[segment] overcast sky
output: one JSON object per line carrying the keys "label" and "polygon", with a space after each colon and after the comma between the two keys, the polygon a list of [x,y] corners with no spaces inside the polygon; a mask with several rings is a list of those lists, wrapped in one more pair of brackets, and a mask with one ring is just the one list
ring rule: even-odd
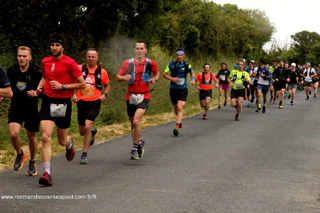
{"label": "overcast sky", "polygon": [[[279,42],[279,45],[283,46],[291,42],[290,36],[298,32],[305,30],[312,32],[316,32],[320,34],[320,0],[305,0],[301,1],[287,0],[213,0],[213,2],[223,5],[224,4],[229,3],[238,5],[239,8],[248,9],[258,9],[265,12],[270,21],[275,27],[276,31],[273,37]],[[269,44],[265,46],[268,48]]]}

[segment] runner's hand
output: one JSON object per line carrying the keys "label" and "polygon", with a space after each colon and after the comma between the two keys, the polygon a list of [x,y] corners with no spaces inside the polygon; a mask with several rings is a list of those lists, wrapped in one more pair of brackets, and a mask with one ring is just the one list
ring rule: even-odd
{"label": "runner's hand", "polygon": [[31,91],[27,91],[27,95],[30,97],[34,97],[38,96],[37,91],[33,90],[29,90]]}
{"label": "runner's hand", "polygon": [[0,96],[0,103],[3,102],[4,98]]}
{"label": "runner's hand", "polygon": [[130,75],[125,75],[123,78],[124,81],[128,81],[129,82],[131,80],[132,76]]}
{"label": "runner's hand", "polygon": [[233,86],[233,83],[231,82],[230,81],[229,85],[232,89]]}
{"label": "runner's hand", "polygon": [[280,80],[277,78],[274,80],[277,82]]}
{"label": "runner's hand", "polygon": [[105,94],[102,94],[100,97],[101,102],[104,102],[106,98]]}
{"label": "runner's hand", "polygon": [[157,82],[158,81],[154,78],[152,78],[147,82],[151,82],[152,84],[156,84]]}
{"label": "runner's hand", "polygon": [[49,82],[50,85],[52,89],[56,90],[57,89],[62,89],[62,84],[61,84],[58,82],[53,80]]}
{"label": "runner's hand", "polygon": [[37,92],[37,96],[38,95],[42,94],[43,88],[43,86],[39,85],[36,91]]}
{"label": "runner's hand", "polygon": [[76,103],[79,101],[79,98],[75,93],[72,98],[73,102]]}
{"label": "runner's hand", "polygon": [[177,77],[172,77],[171,80],[171,81],[175,83],[180,79]]}
{"label": "runner's hand", "polygon": [[191,80],[191,84],[194,85],[195,85],[195,81],[193,80]]}

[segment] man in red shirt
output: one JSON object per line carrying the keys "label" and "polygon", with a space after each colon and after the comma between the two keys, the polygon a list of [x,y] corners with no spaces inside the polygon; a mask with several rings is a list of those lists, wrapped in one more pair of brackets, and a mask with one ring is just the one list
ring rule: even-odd
{"label": "man in red shirt", "polygon": [[70,136],[68,135],[71,119],[72,106],[71,99],[75,89],[84,89],[86,85],[81,72],[75,61],[69,57],[63,54],[64,48],[64,41],[63,37],[55,33],[50,40],[50,48],[53,55],[42,60],[43,75],[41,80],[37,89],[38,93],[43,92],[43,98],[40,113],[40,124],[42,132],[42,160],[45,173],[39,178],[39,184],[46,186],[51,186],[52,184],[50,170],[51,148],[51,138],[55,125],[57,126],[57,136],[59,144],[66,147],[66,157],[69,162],[74,158],[75,153],[73,147],[73,142]]}
{"label": "man in red shirt", "polygon": [[[213,72],[212,74],[210,71],[211,66],[207,63],[205,63],[203,69],[204,67],[204,72],[199,73],[197,77],[196,78],[196,87],[200,90],[199,95],[200,102],[200,106],[204,108],[204,110],[203,119],[207,119],[207,113],[209,109],[210,103],[210,101],[212,97],[212,83],[214,80],[216,89],[218,86],[216,77]],[[200,85],[198,83],[199,81]]]}
{"label": "man in red shirt", "polygon": [[[138,160],[143,156],[144,152],[144,144],[145,142],[143,138],[140,138],[141,134],[141,121],[144,114],[147,109],[150,100],[149,83],[156,84],[158,80],[159,76],[157,65],[153,60],[146,58],[147,51],[146,47],[146,43],[143,41],[137,41],[135,45],[135,57],[124,61],[116,77],[118,82],[124,81],[128,81],[129,87],[126,97],[127,109],[127,113],[130,119],[131,124],[132,132],[133,147],[131,153],[131,160]],[[154,75],[151,79],[151,72]]]}
{"label": "man in red shirt", "polygon": [[[78,116],[79,132],[81,136],[84,136],[83,141],[83,152],[81,157],[80,164],[88,164],[87,154],[89,146],[93,145],[94,141],[94,137],[97,131],[93,126],[94,122],[100,111],[101,106],[101,102],[104,102],[110,89],[109,78],[106,70],[97,65],[99,58],[98,53],[96,49],[90,48],[86,54],[86,59],[87,63],[79,66],[80,70],[82,70],[82,74],[85,79],[86,85],[85,89],[78,90],[74,93],[73,97],[73,101],[77,103],[78,111]],[[101,90],[103,91],[101,95]]]}

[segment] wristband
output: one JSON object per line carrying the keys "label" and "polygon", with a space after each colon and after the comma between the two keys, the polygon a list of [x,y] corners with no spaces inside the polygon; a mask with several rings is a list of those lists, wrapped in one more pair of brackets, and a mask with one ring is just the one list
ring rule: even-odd
{"label": "wristband", "polygon": [[109,95],[106,93],[104,93],[105,97],[107,97]]}
{"label": "wristband", "polygon": [[195,81],[195,78],[193,77],[192,76],[191,80]]}
{"label": "wristband", "polygon": [[66,85],[64,83],[62,86],[63,91],[64,90],[66,89]]}

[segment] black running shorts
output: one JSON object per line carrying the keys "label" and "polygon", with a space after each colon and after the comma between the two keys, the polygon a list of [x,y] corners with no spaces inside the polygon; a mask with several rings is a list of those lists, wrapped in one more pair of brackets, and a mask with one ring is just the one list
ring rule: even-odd
{"label": "black running shorts", "polygon": [[85,101],[79,100],[81,101],[77,102],[78,114],[78,122],[79,126],[85,126],[85,120],[89,120],[94,122],[97,117],[99,114],[101,107],[101,100],[99,99],[95,101]]}
{"label": "black running shorts", "polygon": [[231,99],[234,99],[239,97],[243,97],[244,99],[245,95],[245,89],[241,89],[237,90],[236,89],[232,89],[231,92]]}
{"label": "black running shorts", "polygon": [[200,90],[199,95],[200,102],[201,100],[205,100],[207,96],[208,97],[212,98],[212,90]]}
{"label": "black running shorts", "polygon": [[137,109],[145,109],[147,110],[149,103],[150,100],[148,99],[144,99],[140,104],[136,105],[129,104],[129,101],[126,101],[127,107],[127,113],[130,118],[133,118]]}
{"label": "black running shorts", "polygon": [[172,104],[175,105],[177,104],[179,100],[185,102],[187,100],[188,92],[188,88],[180,89],[178,89],[170,88],[170,96]]}
{"label": "black running shorts", "polygon": [[20,104],[23,106],[17,106],[15,107],[11,106],[9,110],[8,119],[8,123],[19,123],[22,127],[23,121],[25,129],[29,131],[30,132],[39,132],[39,127],[40,123],[39,114],[37,107],[38,106],[26,108],[22,105],[24,104]]}
{"label": "black running shorts", "polygon": [[[66,98],[60,99],[56,98],[52,98],[45,95],[43,95],[41,108],[40,113],[40,120],[49,120],[54,121],[57,127],[62,129],[66,129],[70,127],[71,119],[72,107],[71,98]],[[51,117],[50,114],[50,105],[51,103],[56,104],[66,104],[67,106],[66,114],[65,117]]]}

